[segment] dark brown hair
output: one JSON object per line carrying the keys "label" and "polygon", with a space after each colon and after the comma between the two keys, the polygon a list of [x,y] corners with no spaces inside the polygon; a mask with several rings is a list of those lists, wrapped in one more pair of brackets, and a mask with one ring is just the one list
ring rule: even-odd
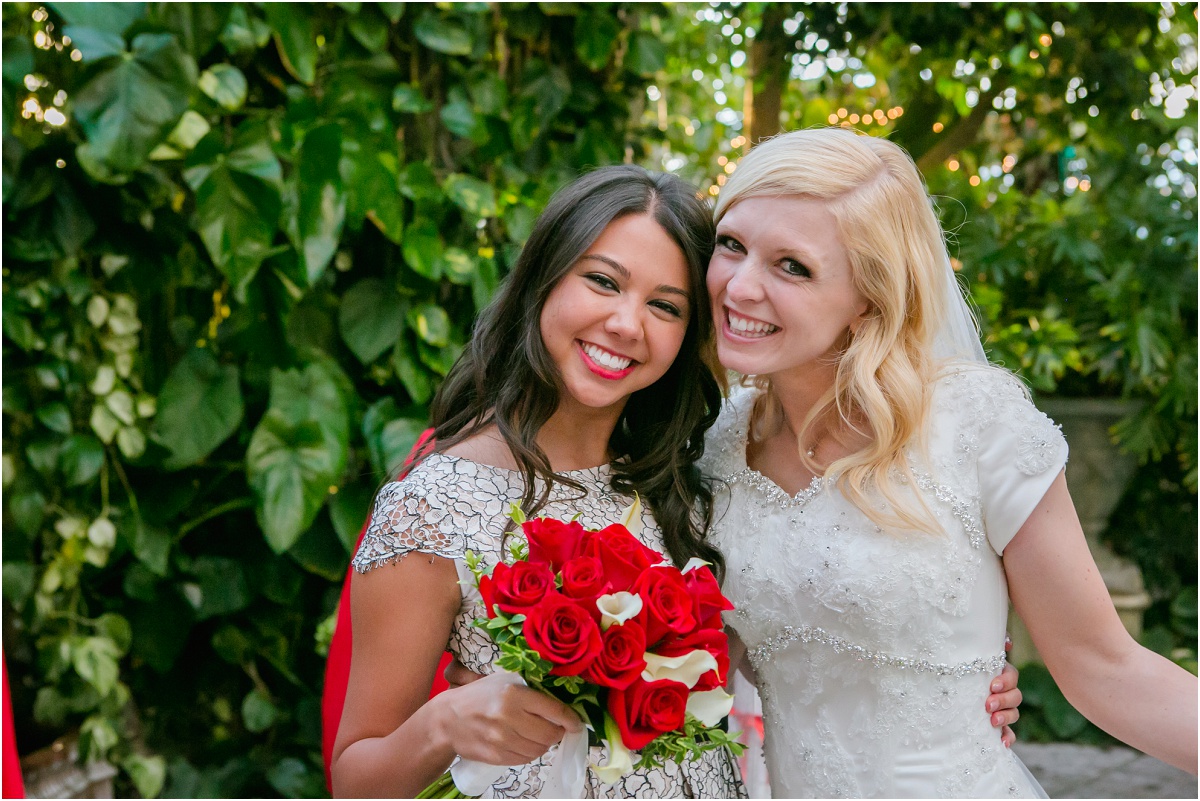
{"label": "dark brown hair", "polygon": [[[494,423],[517,461],[526,485],[521,505],[531,517],[547,502],[553,482],[584,491],[580,483],[553,471],[535,436],[559,406],[560,375],[542,340],[540,322],[546,298],[611,222],[632,214],[649,214],[678,245],[687,262],[691,313],[678,357],[660,380],[630,396],[610,440],[614,489],[627,495],[636,490],[656,518],[670,558],[680,567],[695,555],[712,563],[719,580],[724,574],[724,559],[704,537],[712,518],[713,490],[695,465],[704,449],[704,434],[716,419],[721,398],[713,349],[713,323],[704,279],[715,236],[711,212],[696,189],[677,177],[626,165],[595,169],[557,192],[537,221],[519,259],[490,304],[479,315],[469,345],[452,368],[432,403],[431,416],[439,451],[450,447]],[[543,481],[540,495],[534,487],[539,478]]]}

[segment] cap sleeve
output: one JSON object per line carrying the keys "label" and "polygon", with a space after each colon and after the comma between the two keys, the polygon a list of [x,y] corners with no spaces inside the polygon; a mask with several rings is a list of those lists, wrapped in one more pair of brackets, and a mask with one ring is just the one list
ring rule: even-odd
{"label": "cap sleeve", "polygon": [[1066,464],[1068,453],[1067,443],[1058,426],[1034,406],[1014,377],[1004,376],[995,385],[996,414],[981,432],[977,462],[983,520],[988,540],[997,554],[1001,554],[1035,508]]}
{"label": "cap sleeve", "polygon": [[377,494],[369,525],[351,565],[361,574],[381,564],[392,562],[414,551],[454,559],[463,557],[467,548],[467,538],[463,526],[456,524],[447,499],[443,493],[421,481],[421,476],[415,473],[402,481],[387,483]]}

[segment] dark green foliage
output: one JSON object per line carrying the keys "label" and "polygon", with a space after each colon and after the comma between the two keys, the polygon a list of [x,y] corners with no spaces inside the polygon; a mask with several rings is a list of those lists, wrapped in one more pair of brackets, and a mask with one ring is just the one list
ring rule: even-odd
{"label": "dark green foliage", "polygon": [[[32,750],[69,727],[80,727],[86,753],[120,764],[122,795],[321,795],[319,699],[323,659],[340,581],[375,488],[403,458],[425,425],[427,403],[552,191],[587,168],[647,152],[634,106],[662,55],[640,31],[663,7],[591,5],[577,23],[575,7],[367,4],[6,4],[4,8],[4,324],[5,642],[23,751]],[[596,130],[602,143],[577,138],[580,130]],[[40,108],[22,116],[22,103],[32,96]]]}

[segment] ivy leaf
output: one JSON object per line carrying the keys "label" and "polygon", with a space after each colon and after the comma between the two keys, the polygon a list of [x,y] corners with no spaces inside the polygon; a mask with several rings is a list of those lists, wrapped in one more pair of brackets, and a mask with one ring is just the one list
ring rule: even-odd
{"label": "ivy leaf", "polygon": [[157,798],[161,792],[166,778],[166,763],[164,758],[158,755],[150,756],[132,753],[122,761],[121,766],[130,776],[141,798]]}
{"label": "ivy leaf", "polygon": [[425,404],[432,397],[434,389],[433,380],[426,370],[422,368],[418,360],[414,359],[407,350],[405,338],[401,338],[397,341],[392,357],[392,364],[406,391],[413,402],[417,404]]}
{"label": "ivy leaf", "polygon": [[444,252],[442,262],[445,275],[453,283],[463,285],[470,285],[476,272],[475,259],[463,249],[455,247],[449,247]]}
{"label": "ivy leaf", "polygon": [[150,8],[150,17],[152,21],[176,33],[186,48],[195,58],[199,59],[206,55],[216,42],[231,15],[232,4],[218,3],[186,3],[163,2],[153,4]]}
{"label": "ivy leaf", "polygon": [[409,310],[407,314],[407,320],[410,328],[415,331],[422,340],[436,347],[443,347],[449,343],[450,333],[450,320],[448,314],[441,307],[431,303],[423,303]]}
{"label": "ivy leaf", "polygon": [[381,279],[369,278],[357,283],[346,292],[342,299],[338,317],[339,329],[345,342],[362,364],[369,364],[394,345],[403,330],[403,312],[400,296]]}
{"label": "ivy leaf", "polygon": [[640,76],[648,77],[665,68],[666,60],[666,47],[661,39],[648,32],[638,31],[630,35],[629,48],[625,58],[625,66],[631,71]]}
{"label": "ivy leaf", "polygon": [[449,55],[469,55],[472,50],[472,40],[469,32],[462,22],[451,17],[438,15],[430,11],[426,11],[419,18],[413,28],[413,32],[417,39],[429,49]]}
{"label": "ivy leaf", "polygon": [[88,139],[76,150],[81,164],[96,180],[113,180],[140,167],[154,148],[171,130],[188,106],[189,93],[196,82],[196,64],[171,34],[144,33],[134,37],[130,56],[113,60],[110,67],[97,73],[73,98],[74,113]]}
{"label": "ivy leaf", "polygon": [[341,488],[330,500],[330,518],[334,529],[347,554],[352,553],[363,524],[371,510],[374,493],[374,488],[364,483],[353,483]]}
{"label": "ivy leaf", "polygon": [[432,280],[440,278],[443,243],[436,224],[427,218],[418,217],[408,229],[401,247],[405,262],[416,273]]}
{"label": "ivy leaf", "polygon": [[248,479],[256,498],[256,513],[270,546],[277,554],[287,551],[311,524],[345,468],[348,452],[347,412],[342,394],[335,381],[321,365],[314,363],[306,366],[303,371],[273,371],[271,378],[271,405],[252,435],[246,458]]}
{"label": "ivy leaf", "polygon": [[61,434],[70,434],[72,430],[72,425],[69,411],[64,403],[56,401],[38,408],[36,412],[37,418],[49,429]]}
{"label": "ivy leaf", "polygon": [[443,189],[448,199],[467,212],[481,218],[488,218],[496,216],[497,210],[495,191],[491,185],[477,178],[463,174],[451,174],[444,183]]}
{"label": "ivy leaf", "polygon": [[57,2],[48,4],[63,20],[66,25],[85,27],[117,35],[121,35],[135,22],[143,18],[146,12],[146,4],[142,2],[121,3],[73,2]]}
{"label": "ivy leaf", "polygon": [[60,461],[65,483],[69,486],[80,486],[91,482],[99,473],[103,465],[105,456],[103,446],[95,437],[87,434],[75,434],[66,439],[60,453]]}
{"label": "ivy leaf", "polygon": [[119,675],[118,659],[121,655],[116,643],[106,637],[87,637],[79,639],[71,648],[71,663],[76,673],[93,687],[101,697],[108,695],[115,686]]}
{"label": "ivy leaf", "polygon": [[298,253],[300,264],[310,287],[319,279],[336,251],[346,214],[346,198],[339,171],[342,150],[341,129],[339,123],[333,122],[310,130],[305,137],[296,166],[295,181],[289,188],[287,226],[289,236]]}
{"label": "ivy leaf", "polygon": [[256,689],[246,695],[243,701],[241,710],[243,720],[247,729],[256,734],[264,732],[274,724],[278,716],[278,709],[267,696]]}
{"label": "ivy leaf", "polygon": [[301,6],[285,3],[267,3],[261,7],[274,36],[281,59],[288,72],[305,85],[312,85],[315,79],[318,50],[313,22],[309,11]]}
{"label": "ivy leaf", "polygon": [[574,34],[576,53],[581,61],[593,71],[599,71],[606,65],[616,45],[621,29],[619,22],[610,14],[602,9],[586,8],[583,13],[576,17]]}
{"label": "ivy leaf", "polygon": [[386,49],[389,33],[389,28],[386,21],[378,12],[373,4],[367,4],[356,14],[350,17],[348,27],[351,34],[365,49],[372,53],[378,53]]}
{"label": "ivy leaf", "polygon": [[364,416],[362,429],[376,474],[390,481],[396,477],[395,473],[400,467],[420,436],[428,426],[426,420],[400,416],[394,400],[388,397],[371,406]]}
{"label": "ivy leaf", "polygon": [[443,106],[440,112],[441,119],[446,128],[456,135],[470,140],[478,144],[485,142],[487,138],[487,131],[467,100],[461,98],[452,101]]}
{"label": "ivy leaf", "polygon": [[233,284],[235,298],[244,301],[247,287],[264,259],[271,255],[281,204],[282,170],[271,149],[269,133],[265,126],[250,120],[237,130],[232,147],[225,150],[220,132],[213,131],[199,143],[189,158],[183,177],[196,193],[196,214],[192,226],[200,236],[214,264]]}
{"label": "ivy leaf", "polygon": [[170,551],[173,543],[171,536],[164,530],[153,526],[136,526],[132,539],[132,549],[136,558],[154,573],[165,578],[168,572]]}
{"label": "ivy leaf", "polygon": [[201,592],[201,601],[195,612],[196,619],[201,620],[238,611],[247,607],[252,599],[242,564],[235,559],[211,556],[200,556],[193,562],[192,569]]}
{"label": "ivy leaf", "polygon": [[75,25],[66,25],[63,33],[71,39],[72,47],[80,51],[82,62],[86,64],[123,53],[125,49],[125,40],[120,33]]}
{"label": "ivy leaf", "polygon": [[229,364],[221,365],[209,349],[194,348],[172,368],[158,398],[158,408],[154,429],[156,439],[170,451],[162,466],[168,470],[177,470],[201,462],[238,429],[243,418],[244,410],[237,366]]}
{"label": "ivy leaf", "polygon": [[212,66],[200,75],[198,85],[202,92],[228,111],[235,111],[245,103],[248,85],[244,74],[235,66],[223,62]]}
{"label": "ivy leaf", "polygon": [[394,87],[392,98],[392,106],[395,111],[406,113],[424,113],[430,111],[434,108],[433,103],[423,96],[418,87],[406,84],[401,84]]}

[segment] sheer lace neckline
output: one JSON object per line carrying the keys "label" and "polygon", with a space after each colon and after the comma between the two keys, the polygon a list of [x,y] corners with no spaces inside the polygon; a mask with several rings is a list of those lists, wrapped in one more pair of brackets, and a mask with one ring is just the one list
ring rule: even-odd
{"label": "sheer lace neckline", "polygon": [[[425,461],[437,459],[472,465],[480,469],[508,477],[521,475],[519,470],[492,465],[470,459],[466,457],[439,452],[435,452],[427,457]],[[557,475],[568,476],[576,476],[590,478],[605,478],[611,474],[611,464],[606,463],[597,466],[568,471],[557,471]]]}

